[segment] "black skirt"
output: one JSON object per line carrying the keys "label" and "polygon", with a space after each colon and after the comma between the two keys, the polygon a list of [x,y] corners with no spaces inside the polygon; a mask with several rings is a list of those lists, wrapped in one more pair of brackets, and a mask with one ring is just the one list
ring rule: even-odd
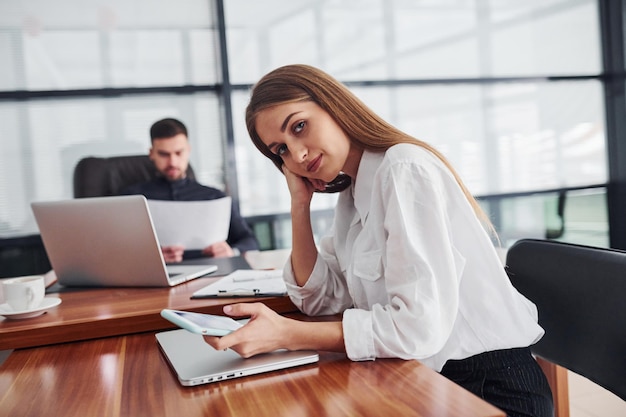
{"label": "black skirt", "polygon": [[444,376],[488,402],[506,412],[508,417],[554,417],[554,410],[552,394],[544,373],[533,357],[529,348],[516,348],[482,353],[462,360],[448,360],[440,373]]}

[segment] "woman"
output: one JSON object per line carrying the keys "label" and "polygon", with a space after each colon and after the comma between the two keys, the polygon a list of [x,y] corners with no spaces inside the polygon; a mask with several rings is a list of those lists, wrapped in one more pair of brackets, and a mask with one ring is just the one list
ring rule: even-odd
{"label": "woman", "polygon": [[[418,360],[514,416],[552,416],[551,394],[544,375],[527,348],[544,334],[537,322],[536,307],[511,286],[485,227],[490,228],[488,220],[446,159],[430,146],[394,128],[371,111],[343,85],[319,69],[303,65],[290,65],[273,70],[255,85],[246,113],[247,128],[255,146],[284,173],[291,196],[293,245],[290,259],[283,270],[291,300],[307,315],[343,314],[341,321],[310,323],[280,317],[262,304],[233,304],[223,309],[230,316],[252,316],[248,325],[223,338],[206,337],[207,342],[217,349],[231,348],[246,357],[280,348],[344,351],[352,361],[391,357]],[[332,235],[321,239],[319,253],[313,238],[310,219],[310,203],[314,192],[340,192]]]}

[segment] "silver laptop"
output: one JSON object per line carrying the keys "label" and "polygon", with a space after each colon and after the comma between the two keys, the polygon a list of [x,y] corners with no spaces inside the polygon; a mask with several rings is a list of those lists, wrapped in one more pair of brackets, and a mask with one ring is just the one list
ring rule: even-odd
{"label": "silver laptop", "polygon": [[162,287],[173,286],[218,270],[216,265],[166,265],[164,261],[145,197],[140,195],[128,196],[97,197],[48,202],[32,202],[31,206],[40,231],[45,249],[59,284],[66,286],[103,286]]}
{"label": "silver laptop", "polygon": [[281,350],[265,354],[258,355],[245,359],[232,350],[223,351],[214,349],[204,341],[202,336],[182,329],[157,333],[156,337],[161,350],[180,382],[184,386],[191,386],[209,383],[288,368],[318,362],[320,357],[316,351],[293,351]]}

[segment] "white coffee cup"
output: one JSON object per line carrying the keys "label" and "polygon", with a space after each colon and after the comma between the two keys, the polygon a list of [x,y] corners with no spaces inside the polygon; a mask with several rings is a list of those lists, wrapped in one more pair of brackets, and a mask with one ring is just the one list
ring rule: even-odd
{"label": "white coffee cup", "polygon": [[7,279],[2,280],[2,285],[4,300],[14,311],[23,311],[30,310],[39,306],[44,299],[45,291],[44,277],[40,275],[26,276]]}

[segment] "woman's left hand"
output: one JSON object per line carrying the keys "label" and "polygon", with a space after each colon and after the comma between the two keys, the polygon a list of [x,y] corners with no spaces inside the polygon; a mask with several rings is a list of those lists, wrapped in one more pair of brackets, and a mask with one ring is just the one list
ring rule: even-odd
{"label": "woman's left hand", "polygon": [[206,342],[217,350],[232,349],[245,358],[287,347],[288,343],[286,327],[292,320],[279,315],[262,303],[240,303],[224,306],[224,313],[235,318],[250,316],[249,322],[241,328],[230,334],[222,337],[204,336]]}

